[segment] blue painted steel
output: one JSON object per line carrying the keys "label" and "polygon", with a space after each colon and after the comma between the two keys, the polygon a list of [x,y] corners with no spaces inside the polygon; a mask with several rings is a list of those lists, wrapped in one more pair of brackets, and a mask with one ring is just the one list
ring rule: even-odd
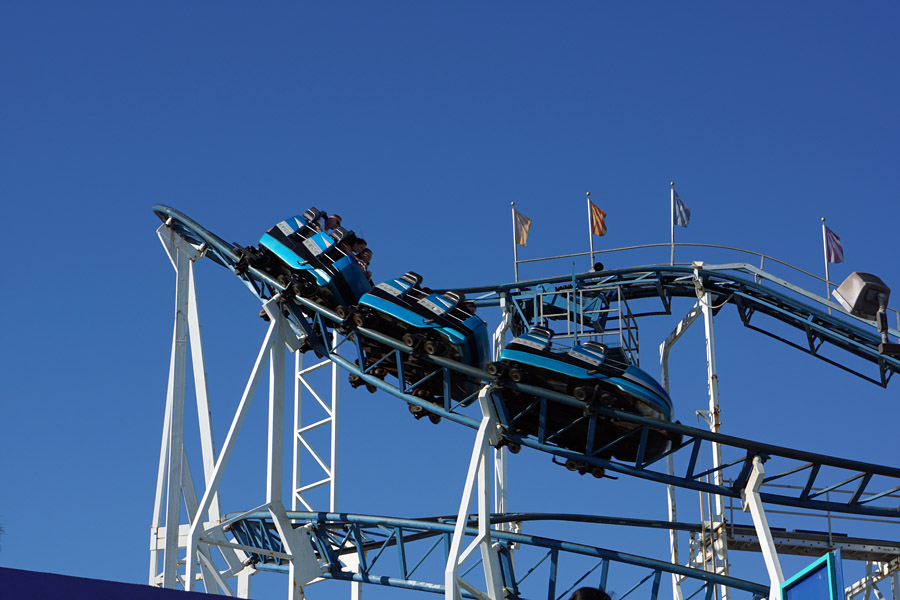
{"label": "blue painted steel", "polygon": [[[364,295],[354,309],[353,321],[358,328],[372,328],[394,339],[403,338],[405,349],[413,351],[408,355],[394,353],[389,343],[371,341],[360,346],[365,371],[383,379],[387,375],[396,376],[404,389],[434,404],[449,406],[451,399],[466,404],[473,402],[480,385],[480,378],[489,350],[487,327],[459,295],[449,292],[439,294],[420,287],[421,277],[411,272],[399,278],[378,284],[372,291]],[[442,356],[476,369],[476,378],[471,378],[458,369],[439,372],[422,360],[425,355]],[[359,386],[359,381],[351,377],[351,382]],[[423,412],[416,412],[417,416],[425,416]],[[435,411],[425,411],[436,416]]]}
{"label": "blue painted steel", "polygon": [[409,280],[401,278],[378,284],[373,291],[361,297],[359,303],[361,309],[368,307],[388,318],[396,331],[427,335],[437,332],[453,349],[452,355],[465,364],[479,368],[483,367],[489,354],[489,338],[486,324],[482,319],[460,307],[461,298],[420,289],[418,283],[411,285]]}
{"label": "blue painted steel", "polygon": [[[632,431],[602,448],[586,446],[579,450],[561,447],[545,429],[558,406],[583,411],[584,403],[567,394],[541,386],[506,381],[502,387],[533,397],[539,412],[540,429],[537,435],[520,434],[511,429],[501,432],[503,443],[513,443],[615,472],[662,483],[737,498],[741,493],[754,456],[767,460],[768,482],[780,480],[799,486],[796,492],[763,488],[761,495],[763,502],[819,511],[831,511],[900,519],[900,510],[893,495],[900,489],[900,469],[810,453],[719,434],[601,406],[594,407],[593,419],[614,419],[634,426]],[[308,345],[369,385],[469,428],[477,428],[480,421],[459,411],[467,402],[451,402],[448,382],[458,375],[474,382],[494,384],[496,377],[470,365],[439,355],[416,354],[421,367],[416,379],[438,380],[444,397],[440,402],[413,394],[418,389],[404,371],[403,385],[376,377],[367,371],[365,344],[369,339],[396,355],[401,367],[416,349],[389,335],[366,327],[354,327],[353,336],[363,367],[337,354],[325,332],[345,321],[336,312],[307,298],[298,297],[283,303],[293,328],[307,337]],[[750,316],[755,311],[764,312],[800,329],[809,325],[820,345],[823,340],[881,365],[884,384],[892,372],[900,370],[900,361],[876,353],[880,337],[854,322],[832,317],[799,301],[726,271],[700,269],[704,287],[712,290],[719,302],[727,298]],[[660,297],[666,306],[669,296],[694,296],[693,270],[686,267],[639,267],[574,276],[575,283],[603,295],[615,289],[624,299]],[[204,255],[234,272],[261,301],[265,301],[284,291],[284,286],[267,273],[248,264],[239,247],[230,245],[175,209],[156,205],[155,212],[178,235],[204,251]],[[683,458],[674,475],[669,475],[658,459],[650,460],[645,441],[653,429],[684,438],[670,452]],[[713,443],[719,444],[727,461],[720,471],[734,484],[718,486],[706,482],[696,472],[701,449]],[[569,275],[564,277],[481,288],[514,298],[519,290],[574,281]],[[641,446],[632,461],[614,460],[600,455],[623,442]],[[855,488],[847,501],[823,500],[818,490],[850,485]],[[499,302],[499,295],[475,301],[481,306]],[[499,413],[507,423],[516,415]],[[524,315],[513,302],[515,314]]]}
{"label": "blue painted steel", "polygon": [[[444,593],[444,584],[413,579],[403,574],[406,555],[414,550],[416,541],[424,542],[438,536],[447,541],[455,529],[453,518],[409,519],[363,515],[289,512],[287,516],[297,527],[312,524],[310,536],[319,555],[330,568],[323,576],[327,578],[371,583],[438,593]],[[491,540],[504,548],[512,544],[535,549],[546,549],[551,559],[549,585],[547,589],[547,600],[556,600],[558,566],[562,557],[569,559],[579,556],[598,558],[601,569],[601,581],[606,584],[611,564],[649,569],[649,573],[640,578],[638,585],[653,578],[653,593],[658,592],[658,583],[662,573],[675,573],[690,582],[703,589],[711,585],[726,585],[735,592],[744,591],[754,598],[765,597],[769,587],[757,583],[668,563],[659,560],[587,545],[491,529]],[[266,511],[245,515],[243,519],[232,524],[232,530],[238,539],[250,539],[241,531],[251,522],[255,529],[275,530]],[[501,560],[501,575],[504,582],[512,583],[512,589],[521,589],[523,580],[534,572],[537,565],[518,578],[511,568],[511,562]],[[375,557],[361,562],[361,572],[355,575],[341,570],[339,556],[351,552],[360,557]],[[288,566],[263,554],[255,554],[256,569],[286,573]],[[376,573],[372,570],[389,547],[397,551],[397,560],[383,562],[383,568],[390,569],[392,564],[400,565],[398,574]],[[479,534],[475,525],[465,528],[465,535],[472,536]],[[436,547],[432,544],[425,550],[429,553]],[[516,560],[521,562],[523,554],[519,553]],[[546,560],[546,555],[539,562]]]}
{"label": "blue painted steel", "polygon": [[349,246],[343,247],[336,239],[350,240],[354,237],[351,231],[338,230],[334,237],[321,229],[317,222],[320,212],[311,208],[304,216],[295,216],[280,222],[263,234],[259,242],[262,253],[268,252],[277,259],[287,270],[280,269],[263,261],[259,261],[276,276],[281,275],[300,284],[297,293],[304,294],[304,285],[311,284],[319,289],[319,296],[330,306],[352,306],[372,287],[363,269],[349,250]]}
{"label": "blue painted steel", "polygon": [[[552,440],[563,448],[605,458],[612,456],[625,460],[652,461],[662,455],[673,443],[677,445],[682,438],[656,428],[640,430],[640,436],[628,443],[616,443],[624,436],[632,436],[635,426],[596,416],[594,407],[600,405],[668,422],[672,421],[673,407],[668,394],[653,378],[629,362],[626,354],[619,348],[612,348],[592,342],[577,344],[570,350],[555,351],[551,349],[552,331],[538,325],[510,342],[500,354],[500,362],[489,365],[489,371],[507,375],[512,381],[533,383],[577,398],[581,404],[575,407],[553,404],[551,411],[546,400],[535,403],[542,396],[526,394],[503,384],[494,395],[502,424],[509,430],[534,435],[543,440]],[[584,473],[587,469],[584,464],[580,469]]]}

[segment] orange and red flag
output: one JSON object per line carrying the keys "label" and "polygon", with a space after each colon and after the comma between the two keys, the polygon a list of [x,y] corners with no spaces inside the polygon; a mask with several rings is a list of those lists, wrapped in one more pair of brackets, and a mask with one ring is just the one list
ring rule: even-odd
{"label": "orange and red flag", "polygon": [[606,222],[605,224],[606,213],[592,202],[589,201],[591,224],[591,231],[593,235],[604,236],[607,231]]}

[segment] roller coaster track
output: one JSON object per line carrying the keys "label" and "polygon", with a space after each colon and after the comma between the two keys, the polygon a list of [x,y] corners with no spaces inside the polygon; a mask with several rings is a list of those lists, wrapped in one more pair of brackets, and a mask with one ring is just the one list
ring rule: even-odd
{"label": "roller coaster track", "polygon": [[[277,301],[302,347],[336,363],[369,389],[384,391],[431,415],[475,429],[480,426],[475,393],[465,398],[451,397],[451,376],[461,374],[494,392],[507,387],[535,397],[534,404],[516,415],[510,412],[499,393],[489,393],[500,425],[498,445],[509,445],[514,452],[523,446],[615,473],[726,497],[741,498],[757,458],[767,464],[764,483],[779,482],[779,491],[759,491],[762,502],[814,511],[827,511],[894,519],[900,518],[896,492],[900,491],[900,468],[872,464],[761,443],[673,423],[667,423],[600,406],[585,410],[585,404],[570,396],[534,385],[501,380],[483,371],[443,357],[417,353],[412,347],[367,327],[350,327],[333,311],[306,298],[291,295],[277,279],[247,263],[239,246],[228,243],[176,210],[160,205],[153,208],[171,232],[238,276],[265,306]],[[871,323],[849,315],[841,307],[745,263],[725,265],[645,266],[459,290],[480,306],[504,306],[522,326],[561,307],[575,314],[582,334],[600,333],[605,325],[604,306],[613,297],[622,302],[657,298],[657,309],[629,313],[632,318],[671,313],[673,297],[697,298],[701,290],[709,293],[716,308],[729,304],[736,306],[744,325],[884,387],[900,368],[900,360],[877,353],[880,340]],[[392,546],[402,553],[406,540],[442,537],[455,525],[441,520],[414,521],[316,513],[292,514],[290,518],[308,523],[307,531],[323,557],[336,548],[351,548],[364,564],[367,552]],[[662,572],[678,573],[700,579],[708,599],[719,582],[761,597],[768,588],[718,575],[628,556],[594,547],[583,547],[496,530],[491,535],[504,541],[545,548],[555,562],[560,549],[606,561],[619,560],[648,567],[657,587]],[[260,554],[260,565],[278,570],[279,543],[265,515],[250,512],[224,522],[239,540],[271,546],[266,559]],[[588,424],[583,449],[562,448],[555,440],[561,432],[545,426],[547,413],[563,409],[575,416],[565,430],[583,422]],[[626,424],[629,433],[598,448],[592,446],[594,428],[604,419]],[[644,460],[649,432],[659,430],[680,441],[661,457]],[[877,367],[877,376],[867,375],[821,353],[825,344]],[[754,315],[766,315],[806,336],[803,345],[765,328]],[[419,381],[409,384],[403,373],[403,364],[412,355],[431,366]],[[418,388],[434,377],[444,384],[441,405],[415,395]],[[539,429],[535,435],[523,435],[515,424],[528,411],[539,416]],[[703,458],[714,444],[721,448],[724,459],[717,469],[704,468]],[[635,461],[612,460],[618,446],[638,443]],[[326,577],[351,579],[373,577],[367,568],[353,576],[333,567]],[[391,532],[381,542],[367,527],[410,532],[414,538]],[[376,370],[386,361],[393,361],[397,374],[375,376]],[[664,459],[671,454],[677,467],[674,473],[667,472]],[[387,354],[372,354],[372,345],[390,350]],[[390,586],[410,579],[406,570]],[[832,492],[849,492],[839,501]],[[441,591],[424,584],[419,590]],[[331,338],[337,328],[343,335]]]}
{"label": "roller coaster track", "polygon": [[[302,527],[309,535],[318,558],[333,568],[323,571],[322,578],[362,582],[443,594],[444,586],[415,578],[419,569],[428,566],[428,556],[445,554],[455,527],[455,516],[424,519],[404,519],[381,516],[301,512],[287,512],[288,519]],[[737,591],[749,592],[755,598],[765,597],[769,590],[766,586],[733,577],[709,573],[648,558],[595,546],[500,530],[495,528],[490,537],[502,547],[500,564],[506,597],[518,598],[524,590],[526,578],[539,568],[547,569],[555,576],[547,577],[548,589],[536,591],[531,586],[528,596],[540,592],[553,599],[566,597],[584,578],[578,580],[567,589],[557,589],[557,573],[576,560],[585,561],[587,574],[599,570],[600,585],[604,588],[611,572],[627,571],[623,576],[636,581],[631,590],[621,592],[622,597],[646,584],[651,598],[657,598],[661,576],[666,573],[681,576],[694,583],[695,590],[686,590],[685,597],[712,598],[715,585],[726,585]],[[264,511],[229,515],[220,527],[232,533],[259,570],[286,573],[288,568],[288,556],[277,531],[269,519],[269,514]],[[604,522],[603,518],[581,515],[513,514],[491,517],[492,528],[507,522],[540,521],[594,523]],[[348,555],[360,564],[360,572],[351,572],[338,567]],[[464,530],[467,537],[477,537],[478,527],[471,521]],[[519,547],[514,567],[508,550],[515,545]],[[621,519],[605,521],[631,525]],[[658,523],[659,527],[671,527],[669,523]],[[528,548],[527,559],[523,549]]]}
{"label": "roller coaster track", "polygon": [[[515,417],[498,401],[498,415],[504,427],[503,442],[529,447],[567,459],[584,461],[610,471],[713,494],[740,498],[755,456],[767,461],[767,482],[793,483],[800,489],[795,493],[761,493],[764,502],[813,510],[841,512],[882,517],[900,517],[900,509],[890,495],[900,490],[900,468],[871,464],[776,446],[673,423],[666,423],[599,406],[582,420],[613,419],[633,425],[631,433],[600,448],[592,448],[587,441],[581,454],[554,445],[554,432],[542,429],[535,438],[515,435]],[[510,295],[516,303],[534,296],[534,288],[570,284],[590,286],[585,293],[598,297],[614,289],[632,299],[656,297],[661,300],[664,313],[670,313],[672,296],[696,296],[695,276],[698,272],[704,288],[714,292],[717,304],[726,299],[738,306],[746,325],[754,312],[764,313],[801,330],[809,336],[811,353],[825,341],[878,365],[885,385],[893,372],[900,371],[900,360],[878,354],[879,337],[869,329],[807,306],[795,298],[732,274],[730,269],[747,269],[763,281],[776,279],[747,265],[731,265],[714,269],[664,266],[625,269],[462,290],[470,294],[485,293],[475,304],[486,305],[499,304],[501,296]],[[361,327],[332,346],[326,333],[342,320],[333,311],[301,297],[282,305],[291,312],[291,324],[315,352],[332,360],[365,383],[441,417],[477,429],[479,420],[464,413],[475,397],[454,399],[446,392],[443,407],[415,396],[416,386],[387,381],[371,374],[378,361],[364,368],[367,339],[391,348],[402,368],[401,355],[412,354],[413,348],[373,330]],[[283,286],[267,274],[243,264],[239,250],[172,208],[157,206],[153,208],[182,238],[204,250],[206,256],[235,272],[263,303],[283,292]],[[645,439],[651,429],[666,431],[683,441],[669,452],[684,458],[676,475],[666,474],[662,459],[643,461],[643,441],[636,461],[627,463],[600,457],[621,444]],[[528,384],[505,381],[501,385],[539,397],[533,410],[545,412],[558,405],[583,410],[584,404],[570,396]],[[482,371],[442,357],[424,355],[435,367],[424,379],[442,377],[448,392],[451,372],[457,372],[487,384],[498,384],[496,378]],[[700,466],[701,449],[708,444],[719,444],[728,455],[720,469],[730,485],[715,485],[709,481],[713,471]],[[847,501],[823,500],[832,490],[853,490]],[[356,351],[356,361],[340,354],[345,347]],[[842,312],[845,318],[859,320]]]}

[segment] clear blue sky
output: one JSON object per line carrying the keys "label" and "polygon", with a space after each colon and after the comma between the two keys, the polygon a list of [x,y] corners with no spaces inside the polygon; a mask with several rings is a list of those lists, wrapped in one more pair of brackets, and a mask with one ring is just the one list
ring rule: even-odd
{"label": "clear blue sky", "polygon": [[[845,244],[846,263],[833,267],[832,280],[858,269],[878,274],[900,294],[896,249],[900,153],[898,4],[768,3],[752,6],[574,1],[560,4],[528,2],[237,3],[6,2],[0,8],[0,188],[7,235],[3,318],[0,522],[4,527],[0,566],[144,583],[173,315],[174,275],[155,233],[154,203],[171,204],[230,241],[251,245],[271,225],[312,205],[335,212],[370,241],[376,280],[416,269],[434,287],[482,285],[512,280],[510,200],[535,222],[522,259],[587,250],[585,191],[608,213],[608,236],[594,240],[597,248],[668,241],[669,181],[693,211],[691,226],[677,232],[679,241],[723,244],[759,251],[822,274],[821,216]],[[884,390],[741,327],[733,307],[717,319],[724,432],[783,445],[879,463],[897,463],[898,384]],[[412,421],[399,400],[345,388],[343,399],[341,511],[411,516],[455,513],[472,436],[468,429]],[[252,297],[229,274],[210,262],[201,268],[201,304],[219,442],[265,330]],[[513,458],[512,508],[664,518],[664,490],[641,482],[580,479],[528,450]],[[671,389],[678,419],[692,425],[706,402],[702,328],[681,342]],[[258,495],[224,502],[226,511],[249,509],[264,502],[264,429],[265,403],[260,399],[237,472]],[[611,529],[592,543],[653,556],[665,556],[665,538]],[[642,325],[644,368],[656,375],[656,347],[691,303],[675,306],[675,315]],[[747,575],[764,581],[761,558],[739,554]],[[695,494],[683,498],[683,520],[698,520]],[[341,597],[336,587],[316,597]]]}

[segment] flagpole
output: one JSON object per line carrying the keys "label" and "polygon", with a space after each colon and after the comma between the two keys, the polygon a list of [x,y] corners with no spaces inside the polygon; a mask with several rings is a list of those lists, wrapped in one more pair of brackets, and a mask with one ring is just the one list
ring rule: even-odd
{"label": "flagpole", "polygon": [[587,200],[588,222],[589,235],[590,261],[589,270],[593,269],[594,261],[593,233],[593,227],[592,229],[593,220],[591,210],[590,192],[586,192]]}
{"label": "flagpole", "polygon": [[674,233],[675,219],[674,182],[670,182],[671,189],[670,198],[670,231],[671,249],[670,264],[674,266]]}
{"label": "flagpole", "polygon": [[511,204],[512,230],[513,234],[514,264],[514,281],[518,283],[518,262],[517,253],[516,232],[515,211],[514,207],[516,202],[512,201]]}
{"label": "flagpole", "polygon": [[[830,281],[829,268],[827,244],[825,218],[821,217],[822,226],[823,248],[823,254],[825,266],[826,293],[825,297],[828,301],[830,294]],[[829,314],[831,314],[831,308],[829,307]]]}

